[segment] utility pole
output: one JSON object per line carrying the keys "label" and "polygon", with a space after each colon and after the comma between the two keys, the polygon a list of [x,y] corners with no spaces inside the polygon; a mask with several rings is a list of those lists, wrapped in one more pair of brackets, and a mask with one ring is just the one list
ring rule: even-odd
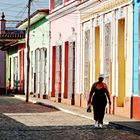
{"label": "utility pole", "polygon": [[27,34],[27,80],[26,87],[27,85],[26,90],[26,102],[29,102],[29,85],[30,71],[30,47],[29,43],[30,37],[30,14],[31,4],[32,0],[28,0],[28,21]]}

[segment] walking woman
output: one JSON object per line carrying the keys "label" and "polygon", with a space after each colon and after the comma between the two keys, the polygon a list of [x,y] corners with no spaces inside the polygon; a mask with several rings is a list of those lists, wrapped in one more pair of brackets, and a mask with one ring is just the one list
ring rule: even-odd
{"label": "walking woman", "polygon": [[105,112],[105,108],[107,104],[107,99],[108,97],[109,105],[111,105],[111,101],[109,92],[107,86],[103,81],[104,79],[104,75],[102,74],[100,74],[98,78],[98,82],[95,82],[92,86],[90,93],[88,102],[88,106],[92,104],[93,105],[94,113],[95,127],[97,127],[102,128],[103,124],[103,121]]}

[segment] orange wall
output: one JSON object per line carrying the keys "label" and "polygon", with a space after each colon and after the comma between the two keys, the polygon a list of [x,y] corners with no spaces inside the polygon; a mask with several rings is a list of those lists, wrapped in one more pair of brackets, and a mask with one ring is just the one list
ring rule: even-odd
{"label": "orange wall", "polygon": [[140,97],[133,97],[132,100],[132,117],[136,119],[139,119],[140,121]]}

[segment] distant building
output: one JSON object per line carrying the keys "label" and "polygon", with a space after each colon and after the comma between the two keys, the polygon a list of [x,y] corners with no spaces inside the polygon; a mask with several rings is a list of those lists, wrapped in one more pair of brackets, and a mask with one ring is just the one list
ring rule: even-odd
{"label": "distant building", "polygon": [[[30,30],[30,39],[29,43],[30,47],[30,72],[29,70],[30,75],[29,88],[29,92],[40,98],[47,98],[48,96],[49,78],[49,43],[50,35],[49,37],[50,32],[49,27],[49,23],[47,17],[48,13],[49,15],[49,10],[47,9],[40,9],[31,14],[30,21],[31,21]],[[26,90],[27,72],[27,50],[27,46],[24,50],[24,84],[25,88],[24,91],[26,94]],[[23,20],[25,21],[20,22],[17,26],[19,29],[23,29],[27,31],[28,23],[28,19]]]}
{"label": "distant building", "polygon": [[1,53],[0,57],[3,57],[0,60],[1,70],[1,74],[0,72],[1,78],[1,83],[0,85],[3,87],[0,87],[2,93],[5,93],[6,85],[7,82],[9,78],[11,79],[11,83],[14,90],[14,91],[18,91],[19,85],[20,85],[19,82],[18,76],[19,78],[20,73],[17,66],[18,66],[18,60],[16,55],[18,52],[18,44],[20,44],[19,41],[20,40],[25,38],[25,31],[23,30],[19,30],[14,28],[13,31],[11,28],[10,30],[6,28],[6,20],[4,19],[5,17],[3,12],[2,15],[2,19],[0,21],[0,47]]}

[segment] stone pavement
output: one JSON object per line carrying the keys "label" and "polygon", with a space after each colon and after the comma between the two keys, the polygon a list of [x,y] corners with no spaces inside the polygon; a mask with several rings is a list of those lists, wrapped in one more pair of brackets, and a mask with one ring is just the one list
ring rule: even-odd
{"label": "stone pavement", "polygon": [[[53,101],[37,99],[30,97],[31,102],[27,103],[25,101],[25,96],[18,96],[14,97],[4,96],[6,97],[0,96],[0,140],[60,140],[115,140],[140,140],[140,135],[137,135],[130,131],[118,129],[109,125],[104,125],[102,129],[94,128],[93,123],[92,117],[92,113],[87,113],[85,109],[73,106],[69,106],[64,104],[52,102]],[[38,105],[41,104],[43,105]]]}
{"label": "stone pavement", "polygon": [[[93,120],[93,115],[92,113],[88,113],[87,114],[86,109],[79,107],[69,105],[61,103],[58,103],[50,100],[44,99],[36,98],[31,95],[29,98],[29,101],[33,103],[37,103],[41,104],[45,106],[46,105],[52,106],[64,112],[75,115],[75,116],[79,116],[87,119]],[[133,119],[131,119],[127,118],[114,115],[106,114],[104,120],[104,124],[108,124],[112,126],[110,127],[114,127],[116,128],[128,130],[133,132],[139,135],[140,135],[140,121]],[[25,100],[25,95],[15,95],[16,98],[23,100]]]}

